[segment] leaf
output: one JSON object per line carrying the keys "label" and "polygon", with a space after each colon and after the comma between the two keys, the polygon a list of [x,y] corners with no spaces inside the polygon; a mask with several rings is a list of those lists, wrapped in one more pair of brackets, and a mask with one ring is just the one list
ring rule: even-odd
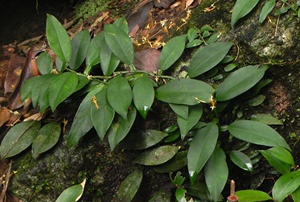
{"label": "leaf", "polygon": [[268,0],[264,5],[261,11],[259,19],[259,23],[263,23],[266,18],[273,9],[275,5],[276,1],[274,0]]}
{"label": "leaf", "polygon": [[190,79],[177,79],[173,81],[172,81],[161,86],[156,90],[156,98],[161,101],[169,103],[176,104],[195,105],[201,102],[209,103],[209,102],[214,91],[213,87],[212,87],[206,83],[198,80]]}
{"label": "leaf", "polygon": [[188,150],[188,157],[187,155],[188,163],[188,169],[190,177],[191,183],[193,184],[197,176],[211,156],[216,147],[217,141],[219,134],[217,125],[214,123],[208,123],[206,126],[198,130],[192,141]]}
{"label": "leaf", "polygon": [[81,65],[85,59],[87,55],[87,52],[89,48],[90,42],[90,36],[88,30],[85,30],[78,32],[74,37],[71,42],[72,48],[72,54],[69,63],[70,68],[74,70],[78,69]]}
{"label": "leaf", "polygon": [[87,51],[86,58],[86,65],[85,74],[89,74],[91,70],[91,66],[92,67],[96,65],[100,62],[100,58],[101,42],[104,38],[104,35],[100,33],[93,38],[90,43],[89,47]]}
{"label": "leaf", "polygon": [[112,108],[125,119],[126,119],[128,109],[131,104],[132,100],[132,93],[131,88],[128,82],[124,77],[118,76],[112,79],[111,79],[108,85],[107,96],[108,101]]}
{"label": "leaf", "polygon": [[252,11],[255,6],[256,6],[259,1],[260,0],[237,0],[235,4],[232,12],[231,21],[231,26],[234,27],[235,23],[240,19],[245,16]]}
{"label": "leaf", "polygon": [[10,120],[10,118],[12,114],[10,110],[5,107],[0,107],[0,127],[2,127],[4,123],[5,123]]}
{"label": "leaf", "polygon": [[123,30],[112,24],[106,24],[104,27],[104,32],[105,40],[111,51],[123,62],[128,65],[133,63],[134,59],[134,50],[132,42],[127,33],[123,31]]}
{"label": "leaf", "polygon": [[61,131],[61,127],[59,123],[52,122],[42,127],[39,131],[37,136],[33,139],[32,148],[32,154],[34,158],[36,158],[42,153],[49,150],[50,149],[58,142],[60,135]]}
{"label": "leaf", "polygon": [[186,120],[187,118],[188,120],[189,112],[189,106],[185,105],[175,104],[169,104],[169,105],[174,112],[179,116]]}
{"label": "leaf", "polygon": [[170,67],[179,59],[183,52],[185,48],[186,35],[182,35],[180,36],[174,37],[169,40],[164,46],[161,52],[158,63],[158,67],[162,70],[166,70]]}
{"label": "leaf", "polygon": [[190,28],[187,33],[187,38],[189,42],[191,42],[195,39],[196,39],[199,33],[199,31],[198,30],[194,28]]}
{"label": "leaf", "polygon": [[213,153],[205,166],[204,174],[207,187],[209,191],[211,200],[216,201],[219,199],[220,195],[224,188],[227,181],[229,171],[227,166],[225,153],[224,152],[221,148],[217,147],[216,147]]}
{"label": "leaf", "polygon": [[292,164],[287,163],[275,157],[270,151],[266,150],[260,150],[260,153],[266,158],[270,165],[274,167],[279,173],[284,174],[289,173],[291,169]]}
{"label": "leaf", "polygon": [[229,155],[231,160],[232,160],[233,163],[242,169],[246,171],[253,172],[253,166],[250,158],[245,154],[241,152],[236,150],[232,150]]}
{"label": "leaf", "polygon": [[41,125],[41,123],[39,122],[32,121],[28,121],[26,122],[22,122],[17,124],[8,131],[8,132],[4,137],[1,143],[0,150],[1,158],[7,158],[12,157],[20,153],[30,146],[31,145],[33,140],[36,136]]}
{"label": "leaf", "polygon": [[149,130],[139,132],[135,132],[131,133],[124,139],[124,143],[122,146],[126,149],[134,150],[145,149],[155,145],[160,142],[166,137],[168,136],[168,134],[160,131],[154,130]]}
{"label": "leaf", "polygon": [[81,197],[84,191],[85,183],[86,183],[86,179],[84,179],[84,181],[80,184],[74,185],[64,190],[60,195],[55,202],[74,202],[78,201]]}
{"label": "leaf", "polygon": [[33,89],[35,89],[36,88],[35,83],[38,80],[43,76],[36,76],[38,77],[34,77],[29,79],[25,81],[21,88],[21,100],[23,100],[23,101],[28,98],[31,98],[32,93]]}
{"label": "leaf", "polygon": [[91,108],[93,104],[92,101],[92,97],[96,94],[102,89],[104,85],[102,84],[96,87],[88,93],[81,103],[76,113],[70,130],[69,133],[67,141],[67,147],[70,148],[77,144],[82,137],[93,127],[93,124],[90,116],[88,116],[90,113]]}
{"label": "leaf", "polygon": [[143,175],[142,171],[138,170],[136,170],[127,176],[123,182],[121,184],[116,195],[115,201],[118,202],[131,202],[138,190],[140,186],[142,181]]}
{"label": "leaf", "polygon": [[164,163],[171,159],[177,153],[180,148],[181,147],[176,146],[166,145],[165,146],[161,146],[157,148],[152,149],[144,152],[138,156],[135,160],[135,162],[139,164],[151,166],[163,164]]}
{"label": "leaf", "polygon": [[127,119],[125,119],[120,116],[119,115],[118,120],[116,123],[112,124],[107,134],[110,147],[111,150],[115,150],[114,149],[118,143],[122,141],[126,136],[130,130],[135,120],[136,116],[136,112],[135,108],[132,108],[128,113]]}
{"label": "leaf", "polygon": [[296,165],[295,164],[293,157],[290,152],[285,149],[286,148],[280,147],[274,147],[267,150],[273,155],[273,156],[282,161],[288,163],[292,165]]}
{"label": "leaf", "polygon": [[46,27],[46,34],[47,40],[51,49],[52,49],[56,56],[65,63],[66,63],[70,60],[71,56],[72,49],[70,40],[68,35],[66,31],[59,21],[53,16],[49,14],[47,14]]}
{"label": "leaf", "polygon": [[108,103],[107,100],[107,88],[103,88],[101,91],[96,94],[93,98],[95,103],[92,104],[90,114],[93,125],[96,130],[97,133],[101,140],[103,140],[105,135],[107,131],[111,125],[115,115],[115,112]]}
{"label": "leaf", "polygon": [[231,63],[229,64],[224,67],[224,71],[227,72],[229,72],[235,69],[238,65],[235,63]]}
{"label": "leaf", "polygon": [[214,67],[223,60],[226,55],[233,44],[230,42],[217,42],[208,45],[204,47],[199,48],[193,56],[192,59],[190,66],[188,68],[188,73],[191,78],[197,77],[198,76],[206,72]]}
{"label": "leaf", "polygon": [[171,196],[170,192],[167,192],[166,194],[166,190],[160,190],[158,191],[157,191],[153,194],[151,198],[148,202],[157,202],[162,201],[160,202],[165,201],[171,201]]}
{"label": "leaf", "polygon": [[291,194],[294,202],[299,202],[300,200],[300,187],[299,187]]}
{"label": "leaf", "polygon": [[238,120],[229,125],[228,128],[229,132],[235,137],[244,141],[249,142],[255,144],[267,146],[280,146],[285,148],[289,150],[291,150],[289,146],[283,138],[274,129],[269,126],[259,122],[246,120]]}
{"label": "leaf", "polygon": [[203,111],[202,104],[197,104],[199,105],[190,106],[189,109],[188,117],[189,118],[185,119],[179,116],[177,116],[177,122],[180,129],[181,137],[182,141],[184,139],[187,134],[196,124],[200,119],[202,115]]}
{"label": "leaf", "polygon": [[42,52],[44,53],[39,54],[39,57],[38,55],[36,62],[37,60],[37,65],[40,73],[43,75],[52,73],[53,65],[53,61],[51,57],[47,52]]}
{"label": "leaf", "polygon": [[260,114],[255,114],[251,116],[251,120],[256,121],[258,121],[268,125],[283,125],[282,121],[277,118],[272,116],[268,114],[264,114],[262,113]]}
{"label": "leaf", "polygon": [[126,34],[129,34],[129,31],[128,24],[125,17],[120,17],[122,18],[118,18],[113,24],[124,31]]}
{"label": "leaf", "polygon": [[187,191],[185,189],[181,188],[177,188],[175,194],[176,200],[180,202],[186,202],[186,200],[185,195]]}
{"label": "leaf", "polygon": [[298,171],[295,171],[282,175],[275,183],[272,190],[272,194],[273,198],[279,202],[282,202],[288,195],[292,193],[299,187],[300,183],[300,170],[296,170]]}
{"label": "leaf", "polygon": [[42,113],[46,112],[45,111],[49,106],[48,92],[49,86],[50,86],[52,81],[51,80],[59,76],[56,74],[49,74],[41,76],[44,77],[43,80],[44,83],[43,84],[39,89],[36,88],[34,89],[39,91],[39,98],[38,103],[40,108],[40,112]]}
{"label": "leaf", "polygon": [[54,112],[54,111],[58,105],[69,97],[69,96],[75,92],[78,82],[78,78],[76,74],[71,72],[66,72],[61,74],[52,80],[48,90],[49,105],[50,105],[52,111]]}
{"label": "leaf", "polygon": [[155,167],[154,166],[154,171],[160,173],[167,173],[174,172],[179,170],[187,165],[187,151],[182,151],[177,153],[176,154],[176,155],[168,161],[166,163],[159,165]]}
{"label": "leaf", "polygon": [[265,95],[259,95],[257,96],[256,96],[247,101],[247,103],[249,106],[253,106],[252,107],[261,105],[264,101],[266,97]]}
{"label": "leaf", "polygon": [[146,76],[141,76],[143,77],[139,77],[135,82],[132,90],[133,96],[133,101],[135,106],[143,118],[146,119],[148,113],[151,107],[154,100],[155,93],[154,88],[152,82],[153,81]]}
{"label": "leaf", "polygon": [[238,191],[234,194],[238,197],[239,201],[240,202],[252,202],[263,201],[272,200],[272,198],[266,193],[262,191],[256,190],[240,190],[242,191]]}
{"label": "leaf", "polygon": [[262,79],[267,68],[265,65],[259,68],[259,64],[254,66],[249,66],[243,67],[237,70],[232,73],[220,84],[216,90],[216,99],[219,101],[224,101],[229,100],[245,92],[251,88]]}

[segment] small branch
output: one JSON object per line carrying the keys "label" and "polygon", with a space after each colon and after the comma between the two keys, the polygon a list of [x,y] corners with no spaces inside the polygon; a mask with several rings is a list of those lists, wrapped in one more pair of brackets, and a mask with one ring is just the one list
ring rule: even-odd
{"label": "small branch", "polygon": [[228,202],[238,202],[238,198],[235,194],[235,181],[233,180],[231,180],[230,192],[230,196],[228,197],[227,198]]}

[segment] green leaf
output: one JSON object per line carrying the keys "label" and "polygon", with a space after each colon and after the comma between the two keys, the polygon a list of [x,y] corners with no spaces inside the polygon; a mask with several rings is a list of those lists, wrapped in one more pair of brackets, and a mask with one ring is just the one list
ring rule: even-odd
{"label": "green leaf", "polygon": [[151,129],[148,130],[139,132],[135,132],[128,134],[124,140],[124,144],[121,146],[124,147],[126,149],[134,150],[145,149],[155,145],[160,142],[166,137],[168,136],[168,134],[160,131],[154,130],[149,130]]}
{"label": "green leaf", "polygon": [[294,202],[300,202],[300,187],[299,187],[291,194]]}
{"label": "green leaf", "polygon": [[179,116],[186,120],[188,119],[189,113],[189,106],[185,105],[175,104],[169,104],[169,105],[174,112]]}
{"label": "green leaf", "polygon": [[212,87],[208,84],[204,82],[198,80],[190,79],[177,79],[173,81],[172,81],[161,86],[156,90],[156,98],[161,101],[169,103],[176,104],[195,105],[202,102],[207,103],[209,103],[211,97],[214,92],[214,88]]}
{"label": "green leaf", "polygon": [[68,34],[60,22],[53,16],[49,14],[47,14],[46,27],[46,35],[48,43],[50,47],[53,51],[57,57],[65,63],[66,63],[70,60],[72,51],[71,44]]}
{"label": "green leaf", "polygon": [[122,141],[126,136],[130,130],[135,120],[136,116],[136,112],[135,108],[132,108],[132,109],[128,111],[127,119],[125,119],[120,116],[119,115],[118,120],[116,123],[112,124],[107,134],[110,147],[111,150],[115,150],[114,149],[118,143]]}
{"label": "green leaf", "polygon": [[182,151],[177,153],[176,154],[176,155],[168,161],[166,163],[159,165],[155,167],[154,166],[154,171],[160,173],[167,173],[174,172],[179,170],[187,165],[187,151]]}
{"label": "green leaf", "polygon": [[185,45],[186,35],[182,35],[180,36],[174,37],[169,40],[164,46],[162,50],[159,58],[158,65],[161,70],[166,70],[170,67],[179,59],[183,52],[185,48]]}
{"label": "green leaf", "polygon": [[187,36],[189,42],[191,42],[195,39],[197,38],[199,31],[198,30],[194,28],[190,28],[188,31]]}
{"label": "green leaf", "polygon": [[259,64],[254,66],[247,66],[239,69],[230,74],[218,87],[216,90],[216,99],[219,101],[224,101],[229,100],[245,92],[251,88],[262,79],[266,70],[267,70],[267,66],[263,66],[259,68]]}
{"label": "green leaf", "polygon": [[101,84],[96,87],[86,95],[86,96],[81,103],[76,113],[68,136],[67,143],[68,148],[70,148],[78,143],[81,137],[82,138],[93,126],[93,124],[90,116],[89,116],[92,105],[93,105],[92,100],[93,96],[99,92],[103,87],[105,85]]}
{"label": "green leaf", "polygon": [[72,94],[75,92],[78,82],[78,78],[76,74],[71,72],[66,72],[58,75],[56,78],[52,79],[51,83],[48,90],[49,105],[50,105],[52,111],[54,112],[54,111],[59,104],[65,100]]}
{"label": "green leaf", "polygon": [[275,5],[276,1],[274,0],[268,0],[264,5],[261,11],[259,19],[259,23],[263,23],[266,18],[268,15],[273,9]]}
{"label": "green leaf", "polygon": [[90,43],[90,35],[88,30],[83,30],[75,35],[71,42],[72,48],[72,53],[71,58],[69,62],[69,65],[71,69],[75,70],[79,68],[83,62],[85,60]]}
{"label": "green leaf", "polygon": [[255,6],[256,6],[259,1],[260,0],[237,0],[235,4],[232,12],[231,21],[231,26],[234,27],[235,23],[240,19],[245,16],[252,11]]}
{"label": "green leaf", "polygon": [[186,202],[186,200],[185,195],[187,191],[185,189],[181,188],[177,188],[175,194],[176,200],[180,202]]}
{"label": "green leaf", "polygon": [[206,126],[198,130],[192,141],[189,149],[188,150],[188,168],[191,181],[192,185],[193,184],[197,176],[211,156],[216,147],[217,141],[219,135],[218,126],[214,123],[208,123]]}
{"label": "green leaf", "polygon": [[96,94],[94,98],[96,103],[92,103],[91,110],[90,114],[93,125],[96,130],[97,133],[101,140],[103,140],[105,135],[107,131],[111,125],[114,118],[115,112],[108,103],[107,100],[107,89],[105,86],[101,91]]}
{"label": "green leaf", "polygon": [[59,123],[52,122],[42,127],[39,131],[37,136],[33,139],[32,148],[32,154],[33,158],[36,158],[42,153],[49,150],[50,149],[58,142],[60,135],[61,131],[61,127]]}
{"label": "green leaf", "polygon": [[142,181],[143,175],[142,171],[138,170],[136,170],[127,176],[125,179],[121,184],[116,195],[116,197],[114,201],[119,202],[131,202],[138,190],[140,186]]}
{"label": "green leaf", "polygon": [[51,85],[52,79],[54,79],[59,76],[56,74],[47,74],[42,76],[43,78],[43,85],[41,85],[40,89],[35,89],[39,91],[39,97],[38,104],[39,102],[40,112],[42,113],[46,112],[45,111],[49,106],[48,90],[50,85]]}
{"label": "green leaf", "polygon": [[0,150],[1,158],[7,158],[12,157],[20,153],[30,146],[31,145],[33,140],[37,135],[41,125],[40,122],[30,121],[26,121],[28,122],[23,122],[19,123],[12,127],[4,137],[1,143]]}
{"label": "green leaf", "polygon": [[292,165],[296,165],[295,164],[293,157],[289,151],[282,147],[274,147],[267,150],[268,151],[273,155],[273,156],[282,161]]}
{"label": "green leaf", "polygon": [[269,126],[259,122],[246,120],[238,120],[229,125],[228,128],[229,132],[235,137],[244,141],[249,142],[255,144],[267,146],[280,146],[285,148],[289,150],[291,150],[289,146],[283,138],[274,129]]}
{"label": "green leaf", "polygon": [[44,52],[40,54],[39,55],[36,61],[37,63],[38,68],[40,73],[43,75],[52,73],[53,67],[53,62],[51,56],[46,52]]}
{"label": "green leaf", "polygon": [[197,77],[198,76],[206,72],[214,67],[223,60],[226,55],[233,44],[230,42],[217,42],[208,45],[204,47],[199,48],[193,56],[191,63],[188,69],[188,73],[191,78]]}
{"label": "green leaf", "polygon": [[245,154],[241,152],[236,150],[232,150],[229,155],[231,160],[232,160],[233,163],[242,169],[246,171],[252,172],[253,170],[253,166],[250,158]]}
{"label": "green leaf", "polygon": [[295,191],[300,185],[300,170],[296,170],[298,171],[295,171],[282,175],[275,183],[272,190],[272,194],[273,198],[279,202],[282,202],[287,196]]}
{"label": "green leaf", "polygon": [[261,105],[264,101],[266,97],[265,95],[260,95],[256,96],[247,101],[247,103],[248,105],[253,107]]}
{"label": "green leaf", "polygon": [[60,195],[55,202],[74,202],[78,201],[81,197],[84,191],[85,183],[86,183],[86,179],[84,179],[84,181],[80,184],[74,185],[64,190]]}
{"label": "green leaf", "polygon": [[117,27],[121,29],[127,34],[129,34],[129,29],[128,24],[125,17],[120,17],[122,18],[118,18],[113,24],[117,26]]}
{"label": "green leaf", "polygon": [[101,32],[93,38],[90,43],[89,47],[87,51],[86,62],[86,68],[84,72],[85,74],[89,74],[91,70],[92,67],[96,65],[100,62],[100,57],[101,43],[104,38],[104,36]]}
{"label": "green leaf", "polygon": [[108,85],[107,96],[108,101],[112,108],[125,119],[126,119],[128,109],[131,104],[132,100],[132,91],[130,86],[128,82],[124,77],[118,76],[112,79],[111,79]]}
{"label": "green leaf", "polygon": [[202,115],[203,111],[202,104],[197,104],[199,105],[190,106],[189,109],[188,117],[189,118],[185,119],[179,116],[177,116],[177,122],[180,129],[181,137],[182,141],[184,139],[187,134],[196,124],[200,119]]}
{"label": "green leaf", "polygon": [[255,114],[251,116],[251,120],[256,121],[258,121],[268,125],[283,125],[282,121],[277,118],[272,116],[268,114],[264,114],[262,113],[260,114]]}
{"label": "green leaf", "polygon": [[137,79],[133,87],[133,91],[132,89],[133,95],[133,100],[134,104],[141,115],[145,120],[150,109],[154,100],[155,93],[154,88],[152,82],[152,80],[145,76],[142,76]]}
{"label": "green leaf", "polygon": [[161,146],[157,148],[152,149],[144,152],[138,156],[135,160],[135,162],[139,164],[151,166],[163,164],[164,163],[171,159],[177,153],[180,148],[181,147],[176,146],[166,145],[165,146]]}
{"label": "green leaf", "polygon": [[156,191],[152,196],[154,197],[150,197],[152,198],[147,202],[156,202],[171,201],[171,194],[170,192],[166,192],[166,190],[158,190],[160,191]]}
{"label": "green leaf", "polygon": [[219,198],[221,193],[224,188],[227,181],[229,171],[227,166],[225,153],[224,152],[221,148],[217,147],[216,147],[213,153],[209,159],[205,167],[204,173],[205,179],[206,184],[209,191],[211,200],[216,201],[218,201]]}
{"label": "green leaf", "polygon": [[134,59],[134,49],[131,40],[126,32],[119,28],[115,25],[111,24],[106,24],[104,27],[104,32],[105,40],[111,51],[123,62],[128,65],[133,63]]}
{"label": "green leaf", "polygon": [[235,63],[231,63],[229,64],[224,67],[224,71],[227,72],[229,72],[235,69],[238,65]]}
{"label": "green leaf", "polygon": [[291,169],[292,164],[287,163],[281,160],[275,156],[268,150],[260,150],[260,153],[266,158],[270,165],[274,167],[279,173],[284,174],[289,173]]}
{"label": "green leaf", "polygon": [[239,201],[240,202],[252,202],[263,201],[272,200],[272,198],[266,193],[262,191],[256,190],[240,190],[242,191],[238,191],[234,194],[238,197]]}
{"label": "green leaf", "polygon": [[32,94],[32,91],[36,89],[35,82],[39,80],[41,76],[36,76],[38,77],[34,77],[29,79],[25,81],[21,88],[21,100],[23,100],[23,101],[28,98],[31,98]]}

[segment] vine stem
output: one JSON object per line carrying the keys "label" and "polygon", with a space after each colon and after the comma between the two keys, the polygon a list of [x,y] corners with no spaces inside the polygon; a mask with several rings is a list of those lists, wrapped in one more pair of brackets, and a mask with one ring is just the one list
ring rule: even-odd
{"label": "vine stem", "polygon": [[230,202],[238,202],[238,198],[235,194],[235,181],[233,180],[231,180],[230,187],[230,196],[227,197],[227,201]]}

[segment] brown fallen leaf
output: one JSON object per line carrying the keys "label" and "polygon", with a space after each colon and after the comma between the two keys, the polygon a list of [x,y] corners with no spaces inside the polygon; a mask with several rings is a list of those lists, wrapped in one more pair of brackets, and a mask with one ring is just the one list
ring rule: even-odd
{"label": "brown fallen leaf", "polygon": [[160,51],[159,51],[155,49],[144,49],[146,50],[137,51],[135,54],[134,64],[138,69],[146,71],[152,73],[157,71],[158,69],[158,62],[160,54]]}
{"label": "brown fallen leaf", "polygon": [[169,6],[175,1],[173,0],[155,0],[154,3],[155,7],[161,8],[165,8],[165,9],[169,8]]}
{"label": "brown fallen leaf", "polygon": [[8,110],[8,109],[4,107],[0,107],[0,127],[5,123],[10,120],[11,114],[10,110]]}

